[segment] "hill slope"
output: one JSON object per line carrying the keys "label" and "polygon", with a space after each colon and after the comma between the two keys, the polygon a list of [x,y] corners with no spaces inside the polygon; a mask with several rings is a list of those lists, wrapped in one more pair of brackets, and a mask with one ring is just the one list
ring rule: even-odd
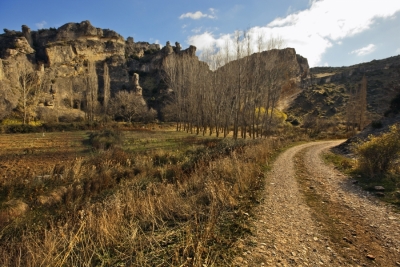
{"label": "hill slope", "polygon": [[336,119],[339,121],[343,120],[345,113],[345,107],[349,98],[350,90],[359,84],[364,74],[367,79],[367,101],[368,119],[371,121],[379,119],[389,107],[390,101],[399,93],[400,75],[400,56],[395,56],[386,59],[378,60],[346,67],[316,67],[310,69],[311,77],[308,82],[308,84],[287,109],[288,114],[301,119],[307,114],[313,114],[322,117]]}

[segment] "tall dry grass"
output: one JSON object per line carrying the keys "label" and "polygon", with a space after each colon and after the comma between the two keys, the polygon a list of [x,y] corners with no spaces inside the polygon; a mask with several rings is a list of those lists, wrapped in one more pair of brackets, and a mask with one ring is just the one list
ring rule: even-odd
{"label": "tall dry grass", "polygon": [[[228,266],[235,252],[235,241],[249,232],[247,216],[256,202],[263,187],[264,176],[263,169],[276,149],[286,144],[284,139],[276,138],[241,143],[225,141],[195,151],[177,152],[148,152],[140,154],[129,154],[119,149],[105,151],[88,160],[78,159],[69,166],[53,168],[51,174],[25,187],[27,179],[38,179],[25,174],[23,178],[14,177],[13,182],[2,181],[9,199],[18,199],[29,205],[30,209],[22,216],[2,220],[0,236],[0,266],[205,266]],[[41,197],[51,197],[57,195],[52,201],[40,202]]]}

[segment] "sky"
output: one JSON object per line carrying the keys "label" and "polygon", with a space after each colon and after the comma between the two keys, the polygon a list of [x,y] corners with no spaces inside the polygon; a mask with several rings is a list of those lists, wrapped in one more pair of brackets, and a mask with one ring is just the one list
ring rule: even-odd
{"label": "sky", "polygon": [[169,40],[173,45],[177,40],[183,48],[193,45],[197,47],[197,55],[201,56],[202,51],[211,47],[215,49],[224,48],[228,40],[233,40],[236,31],[248,31],[253,36],[254,46],[258,36],[262,36],[265,41],[271,38],[282,38],[285,42],[285,46],[295,48],[297,53],[307,58],[310,66],[347,66],[400,54],[400,0],[196,0],[67,0],[0,0],[0,29],[21,30],[21,25],[26,25],[33,30],[53,27],[57,28],[69,22],[80,22],[88,19],[95,27],[114,30],[126,38],[130,36],[136,41],[142,41],[164,45]]}

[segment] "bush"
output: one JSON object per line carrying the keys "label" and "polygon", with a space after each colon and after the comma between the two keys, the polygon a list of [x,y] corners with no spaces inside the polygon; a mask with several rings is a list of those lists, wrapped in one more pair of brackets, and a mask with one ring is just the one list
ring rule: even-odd
{"label": "bush", "polygon": [[373,127],[371,128],[378,129],[383,127],[383,126],[382,122],[378,120],[379,121],[372,121],[371,126]]}
{"label": "bush", "polygon": [[30,133],[37,132],[37,127],[27,124],[20,124],[18,125],[8,125],[5,130],[7,134],[8,133]]}
{"label": "bush", "polygon": [[400,111],[400,94],[398,94],[395,98],[391,100],[390,106],[389,110],[386,111],[384,115],[387,117],[392,114],[395,115],[399,113]]}
{"label": "bush", "polygon": [[89,141],[93,148],[97,149],[101,149],[105,150],[109,149],[114,148],[119,145],[122,144],[122,136],[121,132],[113,130],[104,130],[97,132],[91,133],[89,137]]}
{"label": "bush", "polygon": [[368,175],[373,176],[376,174],[382,174],[387,173],[394,168],[397,162],[400,158],[400,130],[397,125],[390,126],[390,131],[379,136],[369,136],[369,141],[362,143],[358,144],[355,148],[355,152],[358,157],[358,169],[362,172]]}

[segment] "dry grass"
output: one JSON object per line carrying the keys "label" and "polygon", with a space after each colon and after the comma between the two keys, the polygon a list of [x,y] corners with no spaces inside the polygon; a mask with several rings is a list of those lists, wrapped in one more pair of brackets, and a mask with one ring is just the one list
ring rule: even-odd
{"label": "dry grass", "polygon": [[29,171],[17,173],[2,182],[1,214],[11,214],[6,203],[19,198],[21,212],[0,222],[0,266],[204,266],[228,266],[235,252],[235,241],[249,232],[247,216],[257,201],[260,190],[263,186],[263,169],[274,151],[286,143],[282,139],[276,138],[266,140],[235,142],[231,140],[201,140],[195,142],[196,146],[186,144],[184,149],[145,151],[138,153],[127,152],[117,148],[98,153],[88,158],[77,158],[73,161],[53,166],[49,175],[36,176]]}

